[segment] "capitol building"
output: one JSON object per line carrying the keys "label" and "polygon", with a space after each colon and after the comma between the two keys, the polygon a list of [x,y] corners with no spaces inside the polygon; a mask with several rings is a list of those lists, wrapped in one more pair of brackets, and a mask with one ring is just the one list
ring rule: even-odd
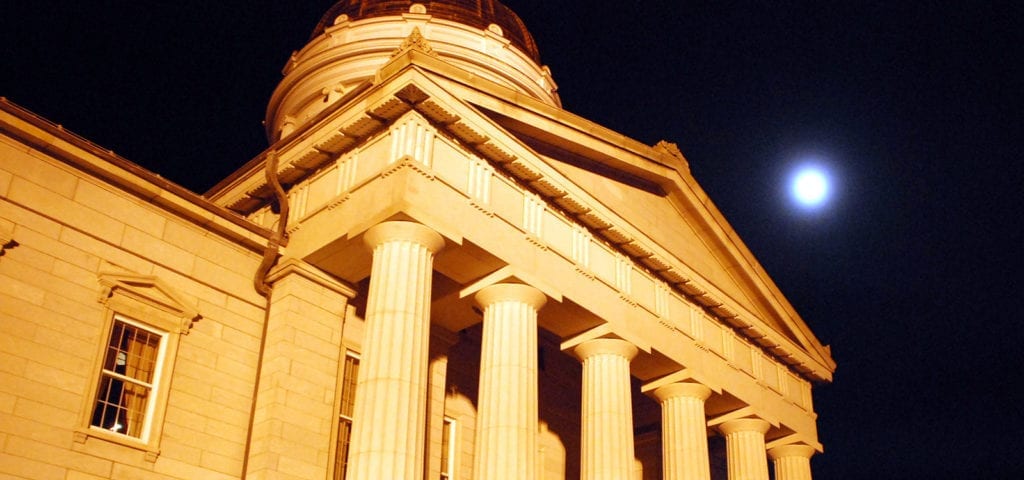
{"label": "capitol building", "polygon": [[202,195],[179,186],[9,101],[0,102],[0,479],[545,480],[810,480],[812,456],[824,451],[817,434],[813,387],[831,381],[836,364],[690,173],[688,161],[671,141],[645,145],[561,108],[557,85],[528,29],[514,12],[496,0],[339,0],[312,29],[311,39],[291,56],[266,111],[268,148]]}

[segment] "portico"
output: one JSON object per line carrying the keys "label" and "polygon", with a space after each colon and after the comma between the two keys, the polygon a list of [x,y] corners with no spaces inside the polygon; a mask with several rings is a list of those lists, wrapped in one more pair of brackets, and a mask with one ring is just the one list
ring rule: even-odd
{"label": "portico", "polygon": [[[347,479],[351,480],[445,478],[450,467],[461,477],[489,479],[580,478],[589,479],[710,479],[714,475],[708,437],[724,437],[729,479],[768,479],[770,456],[777,478],[809,478],[809,457],[823,449],[817,438],[811,383],[829,381],[835,366],[829,354],[777,290],[691,176],[686,160],[672,144],[643,145],[560,109],[556,96],[516,90],[515,82],[483,78],[447,58],[443,24],[428,11],[406,14],[396,28],[408,34],[375,71],[373,81],[334,92],[325,105],[301,104],[309,122],[273,109],[272,137],[277,139],[278,179],[287,186],[288,218],[281,218],[270,198],[265,159],[257,159],[218,189],[215,200],[266,226],[285,222],[289,238],[284,254],[358,291],[344,319],[342,347],[360,355]],[[332,48],[315,39],[290,68],[299,73]],[[540,86],[551,80],[544,70],[519,57],[514,77],[536,74]],[[294,104],[305,79],[274,95],[280,109]],[[653,436],[659,454],[638,453],[637,436]],[[362,27],[351,18],[326,29],[326,36]],[[442,424],[456,426],[444,436],[428,430]],[[457,448],[442,451],[457,432]]]}
{"label": "portico", "polygon": [[[432,322],[443,329],[476,330],[481,338],[457,341],[478,342],[479,355],[473,466],[475,478],[545,478],[539,461],[538,332],[561,321],[561,315],[580,315],[580,311],[551,285],[531,286],[509,265],[455,292],[429,294],[435,287],[452,288],[452,280],[427,266],[463,247],[442,238],[435,230],[411,220],[389,220],[370,227],[361,238],[371,249],[373,273],[366,284],[368,297],[361,355],[364,367],[357,392],[355,418],[379,418],[391,438],[384,437],[381,425],[356,424],[350,455],[352,466],[348,478],[423,478],[430,443],[425,442],[427,423],[422,414],[427,392],[426,353],[422,338]],[[720,387],[716,390],[699,381],[698,369],[683,368],[648,380],[640,386],[659,406],[663,472],[643,474],[643,478],[710,479],[708,436],[719,435],[725,438],[729,479],[768,479],[770,456],[777,478],[810,478],[809,458],[817,450],[780,420],[770,421],[771,413],[763,414]],[[626,341],[605,323],[567,339],[558,346],[564,356],[580,363],[579,443],[578,462],[581,479],[631,479],[642,461],[635,456],[633,394],[637,376],[659,368],[678,367],[642,342]],[[388,374],[373,376],[372,364],[406,365]],[[464,317],[477,317],[478,326],[455,324],[458,308],[468,309]],[[431,314],[421,305],[427,297],[435,298]],[[397,417],[403,407],[419,418]],[[411,358],[423,358],[422,367],[409,367]],[[632,361],[642,359],[644,370],[636,372]],[[373,276],[389,278],[385,284],[374,282]],[[409,317],[409,323],[398,321],[396,315]],[[395,387],[373,387],[375,382]]]}

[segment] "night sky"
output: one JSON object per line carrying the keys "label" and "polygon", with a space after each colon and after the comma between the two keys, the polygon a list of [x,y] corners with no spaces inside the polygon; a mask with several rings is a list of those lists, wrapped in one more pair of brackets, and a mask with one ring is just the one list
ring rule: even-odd
{"label": "night sky", "polygon": [[[834,383],[815,389],[820,438],[827,451],[812,460],[816,478],[1024,478],[1022,335],[1022,229],[1021,50],[1024,12],[1019,2],[611,2],[507,0],[535,36],[544,63],[552,69],[565,109],[651,145],[662,138],[677,143],[690,162],[691,171],[838,363]],[[266,103],[291,52],[302,47],[331,0],[312,1],[100,1],[4,2],[0,9],[0,95],[199,194],[267,147],[262,125]],[[827,166],[835,178],[830,204],[813,212],[795,207],[786,192],[789,169],[810,157]]]}

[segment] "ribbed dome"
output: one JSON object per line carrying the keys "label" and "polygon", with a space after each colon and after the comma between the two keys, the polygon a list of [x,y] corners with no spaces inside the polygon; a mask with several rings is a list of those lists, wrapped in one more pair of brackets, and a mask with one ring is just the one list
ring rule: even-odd
{"label": "ribbed dome", "polygon": [[327,27],[334,24],[335,18],[346,14],[352,21],[375,17],[398,15],[409,13],[410,7],[415,3],[423,4],[428,14],[438,18],[454,21],[485,30],[492,23],[500,27],[505,38],[528,55],[535,62],[540,62],[539,52],[533,38],[520,18],[510,9],[497,1],[491,0],[455,0],[433,1],[391,0],[340,0],[327,11],[313,32],[312,38],[322,35]]}

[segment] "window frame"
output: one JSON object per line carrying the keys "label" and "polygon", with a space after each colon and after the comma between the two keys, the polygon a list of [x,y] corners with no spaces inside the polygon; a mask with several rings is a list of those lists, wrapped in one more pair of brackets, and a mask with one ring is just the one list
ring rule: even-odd
{"label": "window frame", "polygon": [[[353,400],[357,386],[358,374],[361,362],[361,355],[354,350],[346,348],[339,365],[338,384],[336,396],[336,418],[333,427],[333,441],[331,447],[331,469],[330,478],[337,480],[339,476],[339,457],[342,453],[338,449],[341,432],[341,422],[346,420],[349,424],[349,437],[346,441],[346,446],[351,447],[351,426],[354,420],[353,416],[342,414],[343,404],[345,394],[344,389],[349,384],[346,375],[346,367],[350,359],[355,362],[355,377],[351,383]],[[348,459],[350,450],[346,450],[345,466],[349,464]]]}
{"label": "window frame", "polygon": [[[88,428],[101,430],[106,434],[119,435],[142,442],[146,442],[150,436],[157,400],[161,394],[161,381],[163,374],[169,333],[165,331],[157,329],[121,314],[115,313],[104,346],[105,350],[101,360],[101,365],[97,387],[94,392],[93,409],[93,414]],[[95,424],[96,416],[95,411],[99,408],[101,389],[108,377],[113,382],[140,386],[147,390],[147,397],[142,419],[143,423],[140,431],[137,436]],[[113,354],[119,356],[114,361],[115,365],[120,359],[120,353],[114,353],[109,348],[113,335],[118,324],[122,324],[158,337],[157,351],[154,361],[153,371],[150,382],[146,382],[127,374],[111,370],[106,367],[110,364],[108,356]]]}
{"label": "window frame", "polygon": [[[188,305],[179,294],[155,276],[114,273],[100,273],[99,278],[101,289],[98,300],[103,306],[102,324],[89,386],[83,398],[79,427],[75,429],[73,449],[108,457],[110,450],[98,444],[113,444],[141,451],[147,461],[154,462],[159,455],[162,432],[175,361],[182,335],[187,335],[193,323],[201,318],[196,309]],[[143,430],[138,437],[111,431],[92,424],[104,373],[111,335],[118,321],[161,336],[150,397],[147,401]]]}
{"label": "window frame", "polygon": [[[439,478],[443,480],[453,480],[456,478],[457,466],[458,438],[458,420],[452,416],[444,415],[442,422],[442,437],[441,446],[442,450],[447,449],[446,455],[442,454],[440,467]],[[444,441],[447,437],[447,442]]]}

